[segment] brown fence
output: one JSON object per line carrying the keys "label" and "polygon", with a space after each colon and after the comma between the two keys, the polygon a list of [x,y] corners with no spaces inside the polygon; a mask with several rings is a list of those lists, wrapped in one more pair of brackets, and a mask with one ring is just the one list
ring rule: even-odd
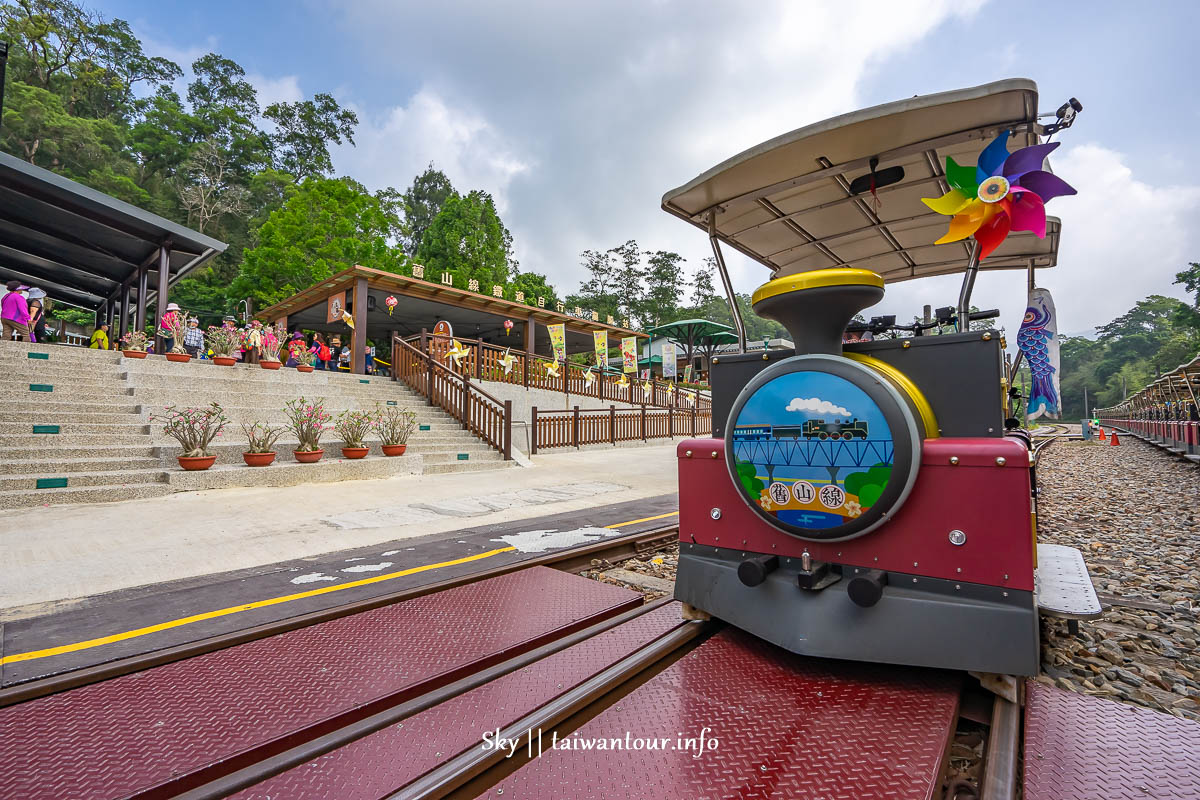
{"label": "brown fence", "polygon": [[[556,371],[553,361],[521,350],[498,346],[477,340],[420,334],[404,340],[419,352],[430,354],[440,364],[448,364],[453,341],[457,341],[465,352],[458,360],[455,371],[476,379],[502,382],[635,405],[642,404],[659,408],[679,407],[696,409],[700,412],[711,412],[711,397],[697,389],[679,388],[675,384],[657,379],[645,381],[628,377],[621,386],[621,376],[612,373],[604,374],[579,365],[558,363]],[[648,392],[645,387],[646,382],[650,384]]]}
{"label": "brown fence", "polygon": [[710,409],[682,408],[651,408],[644,404],[636,409],[618,409],[614,406],[604,409],[580,409],[577,405],[572,409],[539,410],[534,406],[531,415],[531,455],[543,450],[561,447],[578,447],[595,444],[616,444],[622,441],[647,440],[688,436],[706,436],[712,433],[712,415]]}
{"label": "brown fence", "polygon": [[438,406],[448,413],[468,430],[499,451],[506,460],[511,460],[512,401],[500,401],[469,381],[466,372],[456,373],[433,356],[416,348],[402,339],[394,338],[392,352],[393,380],[400,380],[428,399],[430,405]]}

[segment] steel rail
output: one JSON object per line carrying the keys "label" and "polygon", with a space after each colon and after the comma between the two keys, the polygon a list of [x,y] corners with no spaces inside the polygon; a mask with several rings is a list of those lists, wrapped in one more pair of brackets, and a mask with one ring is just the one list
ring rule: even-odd
{"label": "steel rail", "polygon": [[300,615],[104,663],[0,689],[0,708],[18,703],[211,652],[461,586],[536,566],[548,566],[569,571],[579,571],[588,567],[593,559],[624,560],[677,538],[678,525],[672,525],[603,540],[493,567],[482,571],[396,591]]}

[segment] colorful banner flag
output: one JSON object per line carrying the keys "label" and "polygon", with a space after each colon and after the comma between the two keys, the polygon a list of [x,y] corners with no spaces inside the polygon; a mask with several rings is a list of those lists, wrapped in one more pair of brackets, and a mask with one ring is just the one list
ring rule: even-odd
{"label": "colorful banner flag", "polygon": [[621,349],[623,361],[623,373],[637,373],[637,351],[636,337],[626,337],[621,340]]}
{"label": "colorful banner flag", "polygon": [[685,367],[684,374],[684,382],[689,384],[693,382],[693,376],[694,368],[692,364],[688,363]]}
{"label": "colorful banner flag", "polygon": [[547,326],[551,341],[554,360],[560,362],[566,360],[565,329],[565,323],[560,323]]}
{"label": "colorful banner flag", "polygon": [[672,342],[664,342],[662,346],[662,374],[664,378],[673,378],[677,376],[677,366],[676,345]]}
{"label": "colorful banner flag", "polygon": [[1056,314],[1054,303],[1048,289],[1036,288],[1030,292],[1028,306],[1017,336],[1017,343],[1029,364],[1033,384],[1029,393],[1027,405],[1028,419],[1036,419],[1043,416],[1056,419],[1060,416],[1060,389],[1059,382],[1060,364]]}
{"label": "colorful banner flag", "polygon": [[607,354],[608,348],[607,331],[601,330],[593,332],[596,367],[603,369],[607,367]]}

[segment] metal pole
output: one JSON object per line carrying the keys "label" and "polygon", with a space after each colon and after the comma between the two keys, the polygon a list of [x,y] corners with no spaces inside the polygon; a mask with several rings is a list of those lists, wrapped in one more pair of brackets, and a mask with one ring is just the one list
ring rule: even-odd
{"label": "metal pole", "polygon": [[8,51],[8,42],[0,42],[0,122],[2,122],[3,105],[7,55]]}
{"label": "metal pole", "polygon": [[746,333],[737,300],[723,257],[716,234],[715,217],[715,209],[708,213],[708,226],[710,241],[730,308],[738,338],[739,353],[746,353]]}
{"label": "metal pole", "polygon": [[[170,250],[166,244],[159,247],[159,265],[157,283],[157,314],[159,319],[165,314],[169,301],[169,271],[170,263],[169,258]],[[156,340],[159,344],[158,351],[161,353],[165,351],[165,337],[157,336]],[[158,321],[156,318],[155,323],[157,328]],[[181,342],[176,344],[182,346]]]}
{"label": "metal pole", "polygon": [[971,251],[960,291],[957,308],[957,330],[961,332],[969,330],[969,317],[970,301],[976,276],[978,272],[979,258],[979,247],[978,242],[972,242]]}

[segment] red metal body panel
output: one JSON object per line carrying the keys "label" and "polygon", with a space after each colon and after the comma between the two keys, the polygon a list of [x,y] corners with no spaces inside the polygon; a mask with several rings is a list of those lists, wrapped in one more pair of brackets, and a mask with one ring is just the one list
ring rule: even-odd
{"label": "red metal body panel", "polygon": [[[485,797],[533,799],[638,798],[785,798],[789,800],[922,800],[939,788],[941,768],[956,716],[959,680],[955,673],[807,659],[774,647],[740,631],[728,629],[706,642],[567,737],[574,740],[621,739],[668,739],[668,749],[551,750],[545,741],[542,754],[503,781]],[[717,741],[702,752],[676,743],[703,736]]]}
{"label": "red metal body panel", "polygon": [[[686,439],[678,445],[680,541],[796,558],[806,550],[817,560],[951,580],[1033,591],[1032,507],[1028,452],[1022,444],[1008,439],[926,439],[917,478],[909,498],[890,521],[861,537],[840,542],[821,543],[803,540],[770,527],[749,508],[727,472],[723,439]],[[953,529],[967,533],[967,543],[956,547],[947,537]],[[712,508],[722,509],[719,521],[709,516]],[[1004,458],[1004,466],[997,465],[996,458]]]}
{"label": "red metal body panel", "polygon": [[375,800],[394,791],[464,750],[480,746],[483,733],[504,727],[681,624],[679,604],[671,603],[518,671],[505,676],[281,774],[235,795],[240,800],[305,797],[314,800]]}
{"label": "red metal body panel", "polygon": [[1024,745],[1024,800],[1195,800],[1200,797],[1200,723],[1159,712],[1057,689],[1034,681],[1027,681]]}
{"label": "red metal body panel", "polygon": [[432,689],[562,635],[641,604],[643,598],[629,591],[539,566],[449,590],[0,709],[0,796],[7,798],[99,798],[171,794],[242,767],[248,763]]}

